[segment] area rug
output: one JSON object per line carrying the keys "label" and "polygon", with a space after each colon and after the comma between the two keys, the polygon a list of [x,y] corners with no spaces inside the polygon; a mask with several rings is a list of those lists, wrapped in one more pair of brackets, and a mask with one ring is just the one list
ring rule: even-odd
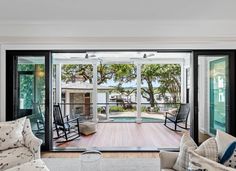
{"label": "area rug", "polygon": [[[159,159],[157,158],[103,158],[101,161],[101,171],[159,171]],[[78,158],[43,158],[43,160],[51,171],[82,171],[80,167],[80,159]],[[97,168],[92,169],[95,171],[96,169]]]}

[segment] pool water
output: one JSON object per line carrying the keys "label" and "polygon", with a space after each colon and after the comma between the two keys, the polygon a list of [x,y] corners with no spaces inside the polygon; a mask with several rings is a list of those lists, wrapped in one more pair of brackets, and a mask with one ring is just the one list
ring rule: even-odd
{"label": "pool water", "polygon": [[[110,117],[110,119],[113,119],[113,122],[136,122],[136,117]],[[142,117],[142,122],[164,122],[164,120],[162,119],[152,118]]]}

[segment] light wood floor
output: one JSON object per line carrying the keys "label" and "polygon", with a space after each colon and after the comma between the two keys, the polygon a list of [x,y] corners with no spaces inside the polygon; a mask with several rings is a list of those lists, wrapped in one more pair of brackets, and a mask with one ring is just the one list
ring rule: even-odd
{"label": "light wood floor", "polygon": [[[78,148],[87,149],[91,148],[112,149],[118,148],[117,149],[123,150],[131,148],[144,149],[172,148],[178,148],[182,134],[181,132],[175,132],[167,128],[161,123],[144,123],[140,124],[132,123],[99,123],[97,129],[97,133],[89,136],[82,136],[80,139],[71,141],[66,143],[54,143],[54,147],[65,148]],[[172,125],[174,124],[169,124]],[[72,154],[75,155],[77,154]]]}

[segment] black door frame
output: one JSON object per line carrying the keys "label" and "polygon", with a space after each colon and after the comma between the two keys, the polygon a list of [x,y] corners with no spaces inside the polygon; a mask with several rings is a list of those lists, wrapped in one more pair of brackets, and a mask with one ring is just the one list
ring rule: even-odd
{"label": "black door frame", "polygon": [[52,61],[51,57],[51,53],[50,51],[42,50],[6,50],[6,93],[7,91],[6,98],[6,114],[10,114],[11,115],[6,115],[6,120],[8,121],[16,119],[16,113],[18,109],[18,101],[17,97],[18,87],[17,79],[14,79],[18,77],[17,70],[17,64],[18,62],[17,57],[20,56],[28,57],[37,56],[41,56],[45,57],[45,97],[46,95],[45,102],[45,144],[42,145],[42,150],[51,150],[52,148],[52,117],[51,113],[52,109],[51,103],[52,105],[52,95],[51,97],[52,89],[52,83],[51,79],[52,75],[52,69],[51,65]]}
{"label": "black door frame", "polygon": [[235,112],[236,112],[235,108],[236,104],[236,90],[235,92],[236,84],[236,75],[233,73],[236,73],[236,69],[235,64],[236,66],[235,51],[233,50],[195,50],[197,51],[193,51],[193,54],[191,66],[192,67],[191,71],[192,79],[192,89],[191,108],[192,110],[190,119],[191,127],[191,132],[190,130],[191,135],[198,144],[199,139],[199,135],[198,118],[198,88],[198,60],[200,55],[227,55],[228,57],[229,63],[228,67],[229,77],[229,87],[228,105],[226,110],[228,110],[228,116],[226,119],[227,124],[226,131],[230,134],[234,136],[236,136],[236,117]]}

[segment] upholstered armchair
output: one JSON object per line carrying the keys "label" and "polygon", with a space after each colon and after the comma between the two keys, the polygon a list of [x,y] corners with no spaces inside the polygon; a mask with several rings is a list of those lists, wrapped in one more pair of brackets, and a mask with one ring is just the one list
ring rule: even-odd
{"label": "upholstered armchair", "polygon": [[4,122],[0,123],[0,133],[1,131],[0,138],[1,142],[0,143],[1,148],[0,153],[0,170],[4,170],[29,162],[33,160],[40,159],[40,147],[43,141],[34,136],[33,132],[32,132],[29,119],[22,118],[15,121],[8,122]]}
{"label": "upholstered armchair", "polygon": [[25,145],[28,149],[32,152],[34,159],[40,159],[40,155],[41,153],[40,149],[42,142],[42,140],[37,138],[33,133],[31,129],[31,127],[29,119],[26,119],[26,120],[23,132],[24,139]]}

